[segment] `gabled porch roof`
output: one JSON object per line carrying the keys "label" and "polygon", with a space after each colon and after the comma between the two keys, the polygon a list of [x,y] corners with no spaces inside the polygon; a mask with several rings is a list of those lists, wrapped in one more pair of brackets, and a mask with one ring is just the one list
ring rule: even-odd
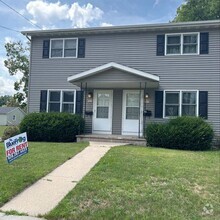
{"label": "gabled porch roof", "polygon": [[126,66],[114,62],[110,62],[110,63],[105,64],[89,70],[80,73],[72,76],[68,77],[67,81],[76,85],[80,86],[81,83],[86,83],[88,87],[93,88],[137,88],[139,87],[139,83],[142,83],[142,88],[146,82],[148,87],[154,88],[158,87],[159,83],[159,76],[158,76],[145,72]]}

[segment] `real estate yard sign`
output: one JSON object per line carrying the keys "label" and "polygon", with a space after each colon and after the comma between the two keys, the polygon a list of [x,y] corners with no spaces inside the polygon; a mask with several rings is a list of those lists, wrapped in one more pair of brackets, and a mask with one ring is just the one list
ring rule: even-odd
{"label": "real estate yard sign", "polygon": [[4,141],[5,149],[6,153],[6,157],[9,164],[10,163],[16,159],[28,153],[28,147],[27,136],[26,132],[21,134],[20,134],[10,138]]}

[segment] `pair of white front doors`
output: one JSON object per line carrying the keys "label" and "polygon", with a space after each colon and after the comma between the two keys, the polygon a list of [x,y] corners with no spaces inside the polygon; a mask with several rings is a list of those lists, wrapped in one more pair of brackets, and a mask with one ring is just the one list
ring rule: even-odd
{"label": "pair of white front doors", "polygon": [[[135,90],[124,90],[122,100],[122,135],[129,135],[138,136],[138,134],[143,135],[143,91]],[[102,134],[112,134],[113,100],[113,90],[94,90],[93,113],[93,133]]]}

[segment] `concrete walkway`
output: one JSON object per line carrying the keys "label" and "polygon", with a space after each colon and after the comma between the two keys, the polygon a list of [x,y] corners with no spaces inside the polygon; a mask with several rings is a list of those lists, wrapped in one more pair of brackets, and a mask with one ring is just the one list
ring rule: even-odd
{"label": "concrete walkway", "polygon": [[42,218],[39,218],[27,216],[21,216],[7,215],[3,213],[0,212],[0,220],[46,220]]}
{"label": "concrete walkway", "polygon": [[[90,145],[78,154],[57,168],[46,176],[41,179],[18,195],[10,201],[0,208],[1,212],[14,210],[20,213],[26,213],[31,216],[43,215],[47,213],[57,206],[57,205],[76,185],[91,169],[106,153],[110,148],[114,146],[123,145],[122,143],[106,143],[90,142]],[[39,163],[40,166],[40,160]]]}

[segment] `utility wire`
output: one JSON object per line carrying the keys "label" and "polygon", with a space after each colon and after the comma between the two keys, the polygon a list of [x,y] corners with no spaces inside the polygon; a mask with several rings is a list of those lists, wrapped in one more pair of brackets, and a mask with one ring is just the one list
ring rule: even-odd
{"label": "utility wire", "polygon": [[36,24],[35,25],[32,21],[31,23],[31,20],[27,18],[20,13],[16,10],[6,3],[4,1],[0,0],[0,2],[1,2],[16,13],[21,16],[31,24],[36,27],[42,30],[42,28]]}
{"label": "utility wire", "polygon": [[20,33],[20,31],[9,28],[4,26],[0,25],[0,29],[1,28],[12,31]]}

